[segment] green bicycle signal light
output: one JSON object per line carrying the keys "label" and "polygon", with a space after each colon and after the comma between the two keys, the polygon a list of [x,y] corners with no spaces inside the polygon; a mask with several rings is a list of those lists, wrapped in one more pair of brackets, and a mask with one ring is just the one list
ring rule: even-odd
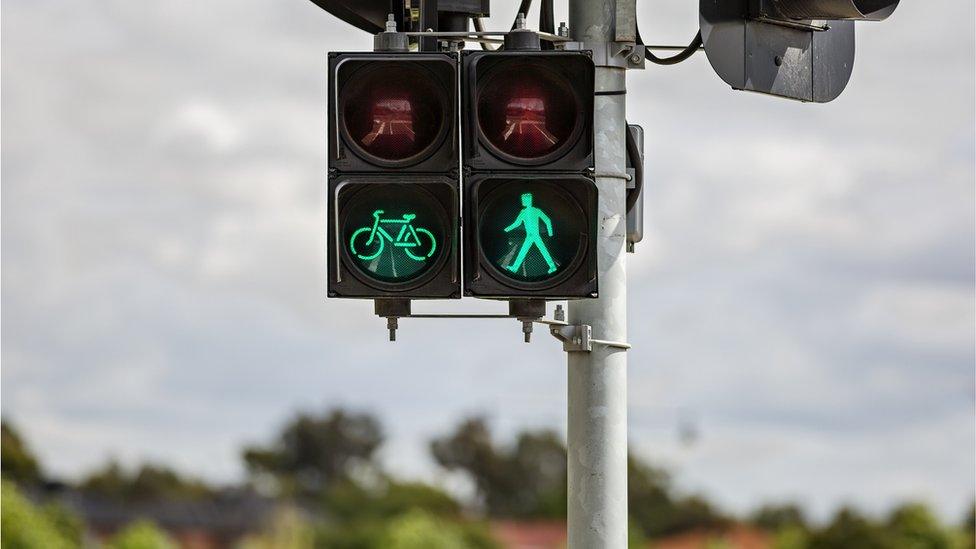
{"label": "green bicycle signal light", "polygon": [[[423,271],[437,250],[437,238],[432,231],[422,227],[415,227],[412,222],[418,217],[417,213],[405,213],[399,218],[382,218],[386,210],[378,209],[372,213],[372,224],[354,229],[348,241],[349,253],[358,267],[376,277],[392,282],[409,280]],[[393,228],[393,232],[388,231],[387,227]],[[398,207],[391,204],[387,208]]]}
{"label": "green bicycle signal light", "polygon": [[331,184],[330,205],[329,293],[331,297],[365,297],[442,298],[459,297],[457,181],[448,177],[416,176],[407,178],[352,175],[339,177]]}

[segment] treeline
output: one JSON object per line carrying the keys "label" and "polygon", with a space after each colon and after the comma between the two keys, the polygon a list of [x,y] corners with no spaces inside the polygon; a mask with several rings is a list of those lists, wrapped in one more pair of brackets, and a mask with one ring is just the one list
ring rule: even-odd
{"label": "treeline", "polygon": [[[215,487],[200,480],[184,477],[164,466],[148,464],[128,471],[113,461],[73,485],[73,489],[121,502],[218,500],[228,490],[268,494],[301,510],[244,541],[243,547],[413,548],[496,548],[486,521],[502,519],[519,521],[564,520],[566,513],[566,448],[559,434],[549,430],[523,431],[510,444],[496,440],[484,418],[466,418],[451,431],[428,442],[431,456],[440,467],[467,476],[477,493],[471,501],[461,501],[434,485],[400,480],[385,471],[377,456],[385,437],[381,423],[372,415],[333,408],[321,414],[298,414],[273,439],[246,447],[241,453],[248,477],[242,486]],[[683,494],[675,489],[667,472],[631,454],[628,460],[632,547],[647,546],[647,541],[685,532],[719,532],[744,523],[769,533],[773,546],[782,549],[970,549],[975,547],[976,505],[958,525],[942,525],[923,504],[904,504],[879,520],[849,508],[840,509],[827,525],[813,525],[798,506],[790,504],[764,506],[748,517],[736,517],[719,509],[702,494]],[[9,542],[7,501],[15,500],[36,525],[47,524],[68,547],[78,546],[82,529],[79,520],[60,507],[33,507],[16,492],[11,482],[25,490],[52,483],[15,431],[3,425],[2,464],[4,482],[3,547],[39,547]],[[129,537],[163,535],[145,523],[121,533]]]}

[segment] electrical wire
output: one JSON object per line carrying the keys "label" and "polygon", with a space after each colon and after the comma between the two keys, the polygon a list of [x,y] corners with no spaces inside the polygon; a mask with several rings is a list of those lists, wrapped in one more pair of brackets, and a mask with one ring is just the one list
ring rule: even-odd
{"label": "electrical wire", "polygon": [[[648,49],[645,49],[645,59],[649,60],[653,63],[660,65],[672,65],[677,64],[689,58],[699,50],[703,43],[701,31],[699,30],[695,37],[685,49],[675,55],[668,57],[658,57]],[[635,24],[636,43],[639,45],[644,45],[639,30]]]}
{"label": "electrical wire", "polygon": [[[473,17],[473,26],[477,32],[484,32],[484,27],[482,19],[479,17]],[[493,51],[498,48],[491,47],[488,43],[481,42],[480,45],[482,50],[489,51]]]}
{"label": "electrical wire", "polygon": [[[553,0],[542,0],[539,15],[539,31],[544,33],[555,34],[555,18],[554,13]],[[542,41],[541,46],[542,50],[550,50],[555,49],[555,45],[549,41]]]}
{"label": "electrical wire", "polygon": [[[511,26],[510,30],[514,30],[517,26],[518,15],[521,14],[527,15],[529,10],[531,7],[533,0],[521,0],[520,4],[516,13],[516,17]],[[473,17],[473,23],[474,27],[477,32],[484,32],[484,27],[482,19],[478,17]],[[481,48],[486,51],[494,51],[502,48],[502,46],[495,48],[490,47],[489,44],[481,43]],[[548,0],[550,4],[550,15],[552,12],[552,0]],[[540,24],[542,20],[542,14],[540,11]],[[543,0],[543,5],[545,5],[546,0]]]}

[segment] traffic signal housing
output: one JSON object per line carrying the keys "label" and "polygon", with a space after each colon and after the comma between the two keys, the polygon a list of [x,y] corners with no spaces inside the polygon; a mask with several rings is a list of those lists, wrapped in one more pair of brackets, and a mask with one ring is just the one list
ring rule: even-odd
{"label": "traffic signal housing", "polygon": [[459,209],[457,90],[457,56],[450,53],[329,53],[328,293],[330,297],[421,299],[425,298],[460,298]]}
{"label": "traffic signal housing", "polygon": [[598,287],[596,248],[598,193],[591,176],[593,164],[593,115],[594,65],[587,51],[537,51],[462,52],[462,85],[464,193],[465,214],[464,295],[486,298],[529,298],[562,299],[597,297]]}
{"label": "traffic signal housing", "polygon": [[700,26],[706,55],[715,72],[733,88],[811,102],[829,102],[839,96],[846,87],[852,73],[855,54],[855,21],[883,21],[897,9],[898,0],[700,0]]}

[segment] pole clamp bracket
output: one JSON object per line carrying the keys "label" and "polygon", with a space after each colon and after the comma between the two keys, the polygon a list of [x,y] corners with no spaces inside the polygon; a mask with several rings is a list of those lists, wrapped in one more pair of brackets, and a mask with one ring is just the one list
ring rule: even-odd
{"label": "pole clamp bracket", "polygon": [[594,42],[585,41],[581,42],[565,42],[562,48],[566,50],[574,50],[591,51],[593,62],[598,67],[611,67],[627,69],[643,69],[645,65],[645,59],[646,51],[644,46],[632,43],[622,42]]}
{"label": "pole clamp bracket", "polygon": [[631,348],[630,344],[623,342],[611,341],[592,338],[592,326],[585,324],[577,325],[550,325],[550,331],[552,335],[563,343],[563,350],[566,352],[591,352],[594,344],[618,348],[626,350]]}

